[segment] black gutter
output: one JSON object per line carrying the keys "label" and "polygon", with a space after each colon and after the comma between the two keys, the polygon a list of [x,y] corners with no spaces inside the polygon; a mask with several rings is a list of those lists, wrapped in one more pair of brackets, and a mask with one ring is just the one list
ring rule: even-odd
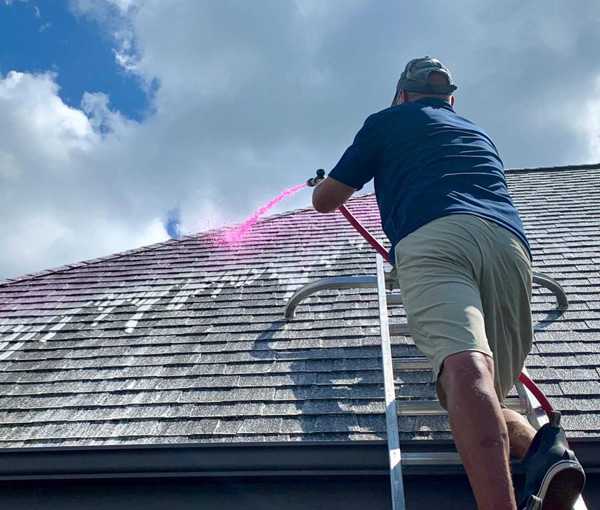
{"label": "black gutter", "polygon": [[[154,445],[87,447],[0,448],[0,480],[89,479],[202,477],[281,476],[377,476],[389,473],[386,441],[316,442],[287,442],[271,443]],[[600,472],[600,442],[596,439],[571,440],[571,444],[588,473]],[[447,441],[414,441],[401,444],[401,451],[414,459],[425,458],[429,453],[455,452],[453,444]],[[411,464],[402,467],[406,475],[435,474],[462,474],[462,466],[441,464]],[[520,466],[516,462],[512,468],[518,475]]]}

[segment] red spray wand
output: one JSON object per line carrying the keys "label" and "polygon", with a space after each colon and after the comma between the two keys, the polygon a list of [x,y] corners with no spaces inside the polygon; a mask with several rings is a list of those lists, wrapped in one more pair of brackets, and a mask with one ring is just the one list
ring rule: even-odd
{"label": "red spray wand", "polygon": [[[385,248],[352,214],[344,205],[340,205],[339,210],[348,221],[369,244],[387,261],[389,261],[389,256],[388,252]],[[325,169],[318,169],[316,172],[316,177],[313,177],[307,180],[306,185],[310,187],[316,187],[321,181],[325,179]]]}
{"label": "red spray wand", "polygon": [[[381,243],[360,223],[344,205],[340,205],[339,209],[342,214],[358,232],[384,259],[389,262],[389,253]],[[522,372],[519,376],[519,380],[534,396],[538,401],[545,412],[549,415],[554,412],[554,409],[539,387],[535,383],[535,382]],[[306,184],[310,187],[316,187],[325,177],[325,171],[322,169],[318,169],[315,177],[308,179]]]}

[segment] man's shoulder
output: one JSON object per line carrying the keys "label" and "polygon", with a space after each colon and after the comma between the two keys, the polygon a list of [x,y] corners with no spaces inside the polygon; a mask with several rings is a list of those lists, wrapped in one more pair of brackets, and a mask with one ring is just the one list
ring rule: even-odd
{"label": "man's shoulder", "polygon": [[387,118],[391,116],[401,115],[409,110],[409,103],[402,104],[393,106],[385,108],[374,113],[369,116],[369,118],[374,117],[372,118],[379,119],[383,119]]}
{"label": "man's shoulder", "polygon": [[411,117],[423,110],[428,105],[413,101],[411,102],[404,103],[397,105],[391,106],[378,111],[370,115],[367,119],[375,122],[378,121],[383,121],[391,119],[396,119],[406,117]]}
{"label": "man's shoulder", "polygon": [[379,125],[387,123],[391,121],[401,119],[409,110],[409,108],[406,108],[407,104],[403,104],[386,108],[373,113],[368,116],[365,121],[365,126],[370,127],[375,127]]}

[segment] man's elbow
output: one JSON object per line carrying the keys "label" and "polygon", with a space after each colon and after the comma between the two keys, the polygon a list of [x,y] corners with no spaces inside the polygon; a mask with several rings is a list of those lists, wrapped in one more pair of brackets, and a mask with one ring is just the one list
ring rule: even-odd
{"label": "man's elbow", "polygon": [[329,213],[334,211],[338,207],[329,201],[324,199],[313,193],[312,203],[314,208],[317,212],[324,213]]}

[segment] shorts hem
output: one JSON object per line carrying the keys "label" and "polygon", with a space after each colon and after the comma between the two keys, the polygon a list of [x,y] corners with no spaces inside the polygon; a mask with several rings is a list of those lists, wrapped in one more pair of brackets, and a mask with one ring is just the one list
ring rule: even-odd
{"label": "shorts hem", "polygon": [[483,354],[487,355],[494,360],[494,357],[492,351],[474,347],[475,348],[462,348],[458,350],[447,353],[445,353],[443,360],[439,363],[434,363],[432,360],[432,382],[437,382],[443,364],[446,359],[451,356],[464,352],[480,352]]}

